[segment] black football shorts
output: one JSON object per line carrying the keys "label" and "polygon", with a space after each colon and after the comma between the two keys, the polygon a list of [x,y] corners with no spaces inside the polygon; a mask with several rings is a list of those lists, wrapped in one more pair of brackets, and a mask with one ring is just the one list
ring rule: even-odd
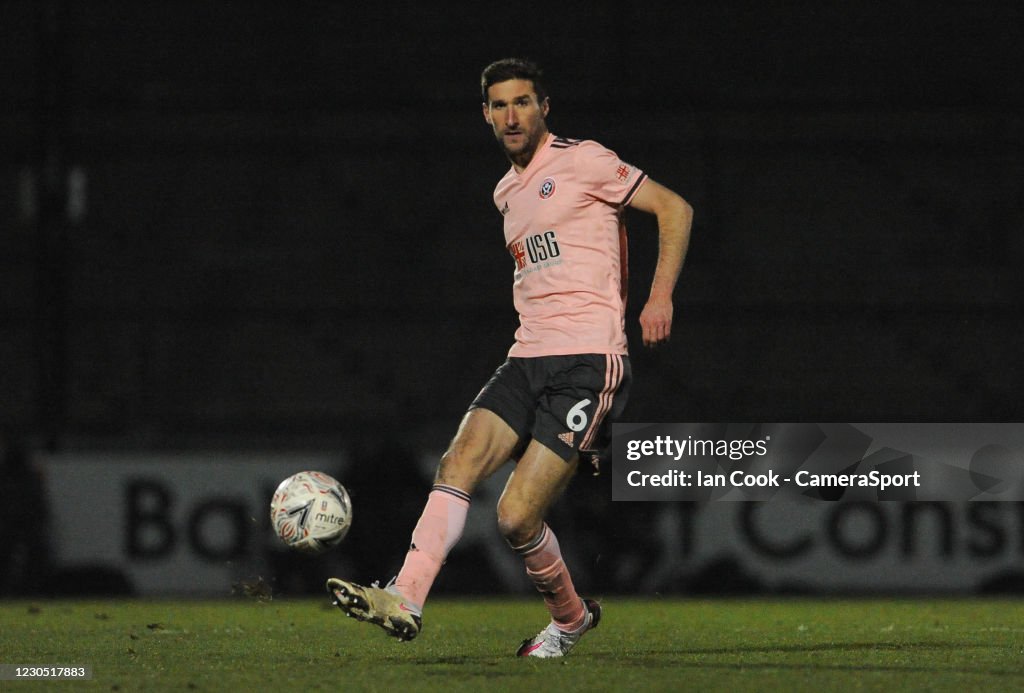
{"label": "black football shorts", "polygon": [[577,453],[598,453],[610,443],[610,422],[619,416],[625,406],[631,381],[631,370],[628,356],[613,354],[580,354],[575,355],[532,357],[509,357],[495,372],[471,404],[469,408],[485,408],[497,414],[518,434],[522,442],[528,437],[541,442],[568,462]]}

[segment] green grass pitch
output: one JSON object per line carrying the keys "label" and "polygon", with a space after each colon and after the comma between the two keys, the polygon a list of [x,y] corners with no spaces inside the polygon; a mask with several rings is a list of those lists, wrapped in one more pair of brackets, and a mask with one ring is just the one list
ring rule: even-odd
{"label": "green grass pitch", "polygon": [[[373,627],[345,617],[324,599],[202,601],[126,600],[0,602],[0,663],[16,665],[60,664],[92,667],[92,681],[48,681],[45,690],[240,690],[417,691],[421,690],[554,691],[775,690],[786,691],[875,690],[1024,690],[1024,601],[979,599],[854,600],[802,599],[700,600],[605,598],[602,626],[586,636],[570,656],[562,660],[521,660],[512,656],[519,642],[544,626],[547,616],[539,599],[432,600],[425,615],[425,629],[413,643],[398,643]],[[44,689],[35,683],[0,681],[0,690]]]}

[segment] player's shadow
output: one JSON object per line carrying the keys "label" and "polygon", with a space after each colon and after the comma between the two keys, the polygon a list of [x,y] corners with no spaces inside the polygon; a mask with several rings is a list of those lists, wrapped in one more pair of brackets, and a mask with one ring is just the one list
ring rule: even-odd
{"label": "player's shadow", "polygon": [[[601,652],[584,655],[595,659],[615,661],[618,666],[636,666],[644,668],[678,668],[731,670],[772,669],[839,671],[931,673],[940,670],[934,666],[915,666],[862,663],[858,664],[834,664],[809,661],[798,663],[779,661],[753,662],[695,662],[679,661],[680,656],[706,656],[748,654],[809,654],[833,651],[853,652],[874,651],[900,651],[905,652],[948,651],[968,649],[990,649],[989,645],[966,645],[960,642],[896,643],[865,642],[861,643],[822,643],[810,645],[783,645],[772,647],[749,647],[693,649],[663,649],[638,652],[632,651],[627,659],[618,654]],[[985,668],[985,674],[1020,676],[1020,671],[1015,669],[997,670]],[[968,674],[977,673],[973,668],[942,668],[942,672]]]}
{"label": "player's shadow", "polygon": [[[834,664],[809,661],[797,663],[781,661],[749,662],[726,662],[686,661],[679,658],[690,656],[724,656],[742,654],[782,655],[789,654],[810,654],[834,651],[856,652],[879,651],[925,652],[962,650],[966,648],[987,649],[987,645],[966,645],[960,642],[896,643],[858,642],[854,643],[824,643],[809,645],[784,645],[772,647],[758,647],[671,649],[632,651],[626,657],[621,653],[593,652],[573,653],[573,659],[588,659],[612,662],[619,667],[632,666],[644,669],[659,668],[705,670],[771,670],[900,673],[954,673],[966,675],[975,674],[979,670],[966,667],[950,668],[931,666],[887,664]],[[508,656],[491,654],[406,657],[400,656],[384,658],[399,664],[411,664],[428,667],[472,666],[477,675],[492,678],[518,676],[520,672],[498,666],[508,661]],[[1020,670],[984,668],[985,675],[1020,677]],[[451,669],[445,668],[433,672],[428,669],[421,670],[421,674],[451,676]],[[479,669],[482,664],[490,668]]]}
{"label": "player's shadow", "polygon": [[[781,661],[751,662],[732,662],[681,661],[680,657],[750,654],[778,655],[791,654],[810,654],[833,651],[859,652],[872,651],[892,651],[917,652],[962,650],[966,648],[985,649],[986,645],[965,645],[960,642],[899,643],[859,642],[855,643],[825,643],[809,645],[787,645],[772,647],[740,647],[732,648],[633,650],[626,657],[621,653],[593,652],[573,653],[573,659],[588,659],[614,662],[616,666],[632,666],[646,669],[657,668],[715,670],[782,670],[805,671],[810,670],[843,672],[918,673],[933,673],[939,671],[940,667],[890,664],[833,664],[809,661],[797,663]],[[413,664],[421,666],[470,666],[491,665],[496,668],[477,671],[480,675],[498,677],[518,675],[516,671],[496,667],[508,660],[507,656],[490,654],[406,657],[400,656],[383,658],[399,664]],[[1019,670],[984,668],[987,675],[1019,677]],[[944,673],[977,674],[977,669],[962,668],[940,668]],[[422,670],[423,674],[451,675],[450,669],[436,671]]]}

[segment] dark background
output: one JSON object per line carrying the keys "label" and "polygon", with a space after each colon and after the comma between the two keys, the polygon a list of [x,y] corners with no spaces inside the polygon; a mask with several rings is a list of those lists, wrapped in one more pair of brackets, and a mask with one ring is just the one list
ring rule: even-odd
{"label": "dark background", "polygon": [[344,448],[367,460],[443,449],[467,404],[510,347],[516,323],[510,292],[512,268],[490,192],[508,166],[480,115],[479,72],[494,58],[525,54],[547,68],[555,134],[598,140],[684,196],[697,210],[690,256],[678,286],[673,342],[653,353],[640,346],[637,318],[653,268],[657,233],[652,217],[630,213],[632,284],[628,321],[636,383],[625,421],[1020,421],[1024,107],[1024,12],[1018,2],[875,3],[826,8],[817,2],[613,3],[488,4],[273,2],[4,1],[0,9],[0,424],[31,448],[54,451],[98,449]]}
{"label": "dark background", "polygon": [[[406,2],[378,6],[308,2],[46,2],[3,3],[0,237],[0,409],[7,424],[42,435],[47,447],[281,444],[421,432],[443,446],[467,403],[512,342],[510,261],[489,194],[507,166],[479,112],[479,71],[491,59],[524,53],[547,67],[553,106],[550,125],[557,134],[597,139],[687,198],[696,209],[691,256],[679,287],[673,344],[653,354],[640,347],[636,319],[652,269],[656,230],[651,219],[632,213],[631,331],[637,383],[626,419],[639,421],[1018,420],[1022,230],[1022,9],[1012,2],[822,8],[817,2],[770,4],[598,3],[480,8],[467,12]],[[84,200],[68,221],[67,180],[84,180]]]}

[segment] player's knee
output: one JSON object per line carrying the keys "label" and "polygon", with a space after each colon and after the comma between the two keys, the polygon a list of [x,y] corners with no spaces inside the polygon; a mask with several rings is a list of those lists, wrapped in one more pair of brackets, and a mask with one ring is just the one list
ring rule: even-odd
{"label": "player's knee", "polygon": [[543,519],[534,516],[528,509],[515,507],[510,503],[499,502],[497,512],[497,519],[499,531],[509,544],[513,547],[523,546],[531,541],[540,531],[543,525]]}
{"label": "player's knee", "polygon": [[465,435],[460,432],[452,442],[441,458],[435,482],[452,485],[470,492],[480,483],[496,471],[508,458],[507,451],[476,435]]}
{"label": "player's knee", "polygon": [[469,491],[477,485],[478,468],[472,462],[467,455],[460,453],[456,448],[450,448],[441,457],[436,477],[436,482],[454,486]]}

